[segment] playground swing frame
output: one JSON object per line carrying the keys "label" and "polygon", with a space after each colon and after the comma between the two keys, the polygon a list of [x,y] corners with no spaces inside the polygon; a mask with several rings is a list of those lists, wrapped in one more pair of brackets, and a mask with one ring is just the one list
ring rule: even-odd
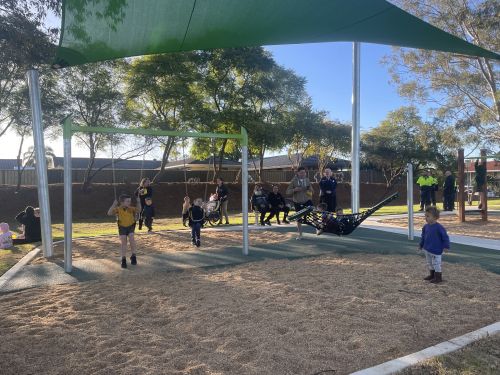
{"label": "playground swing frame", "polygon": [[72,136],[76,133],[124,134],[128,134],[148,136],[171,136],[183,138],[206,138],[235,139],[240,141],[242,152],[242,214],[243,218],[242,239],[242,252],[245,256],[249,254],[248,221],[248,135],[245,128],[241,126],[241,132],[232,134],[220,133],[202,133],[190,132],[168,131],[135,128],[131,129],[121,128],[91,127],[86,127],[78,126],[73,124],[70,117],[66,117],[63,122],[64,164],[64,270],[68,273],[72,272],[72,178],[71,142]]}

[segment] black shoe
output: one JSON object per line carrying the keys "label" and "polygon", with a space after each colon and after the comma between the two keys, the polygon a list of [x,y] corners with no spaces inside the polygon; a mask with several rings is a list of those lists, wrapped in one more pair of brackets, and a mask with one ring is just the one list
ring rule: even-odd
{"label": "black shoe", "polygon": [[229,225],[229,222],[227,221],[226,220],[225,225]]}
{"label": "black shoe", "polygon": [[199,239],[197,240],[196,241],[196,247],[200,247],[201,245],[201,243]]}
{"label": "black shoe", "polygon": [[123,269],[127,268],[127,265],[126,258],[122,258],[121,263],[121,268],[125,268]]}
{"label": "black shoe", "polygon": [[152,232],[153,229],[152,228],[148,228],[148,232]]}
{"label": "black shoe", "polygon": [[421,208],[417,211],[421,212],[424,211],[424,210],[425,209]]}
{"label": "black shoe", "polygon": [[196,240],[195,239],[191,239],[193,240],[191,241],[193,246],[197,245],[196,244]]}
{"label": "black shoe", "polygon": [[268,220],[264,222],[266,223],[265,224],[269,226],[271,226],[272,225],[270,221]]}
{"label": "black shoe", "polygon": [[264,222],[260,222],[261,227],[262,226],[265,226],[265,223]]}
{"label": "black shoe", "polygon": [[130,256],[131,264],[133,265],[137,265],[137,261],[136,256],[135,254],[132,254],[131,258]]}
{"label": "black shoe", "polygon": [[143,222],[144,221],[140,220],[139,221],[138,229],[141,230],[142,230]]}

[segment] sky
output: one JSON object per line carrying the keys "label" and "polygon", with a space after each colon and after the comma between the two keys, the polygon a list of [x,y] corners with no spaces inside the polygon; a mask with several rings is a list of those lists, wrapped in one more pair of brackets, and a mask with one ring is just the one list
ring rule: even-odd
{"label": "sky", "polygon": [[[312,99],[315,109],[328,111],[330,118],[347,122],[351,121],[352,69],[352,43],[339,43],[323,43],[294,45],[272,46],[266,47],[273,55],[278,64],[293,70],[299,75],[305,77],[307,81],[307,90]],[[408,103],[398,96],[396,86],[389,84],[390,78],[387,67],[380,63],[383,56],[391,53],[390,47],[365,43],[361,44],[361,126],[363,131],[375,126],[386,117],[388,112]],[[0,150],[0,158],[16,158],[19,140],[13,133],[2,137],[2,146]],[[46,139],[46,146],[52,147],[58,156],[62,156],[62,139],[50,140]],[[73,157],[84,157],[88,156],[88,151],[73,145]],[[26,148],[33,143],[30,138],[26,143]]]}

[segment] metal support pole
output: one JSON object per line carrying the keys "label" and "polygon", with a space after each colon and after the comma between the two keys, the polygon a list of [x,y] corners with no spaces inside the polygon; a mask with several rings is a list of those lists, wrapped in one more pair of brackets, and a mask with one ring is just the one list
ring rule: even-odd
{"label": "metal support pole", "polygon": [[488,221],[487,200],[488,202],[487,191],[488,191],[487,186],[487,150],[485,149],[481,149],[480,152],[481,162],[484,166],[486,171],[486,180],[482,188],[482,200],[480,200],[480,203],[482,203],[481,211],[481,215],[482,221]]}
{"label": "metal support pole", "polygon": [[465,167],[464,162],[464,149],[459,149],[458,152],[458,197],[457,195],[458,201],[458,214],[459,222],[465,222],[465,199],[466,195],[465,190],[465,180],[464,171]]}
{"label": "metal support pole", "polygon": [[408,239],[413,241],[414,237],[414,216],[413,207],[414,203],[413,196],[413,167],[412,163],[407,163],[407,199],[408,221]]}
{"label": "metal support pole", "polygon": [[38,181],[37,189],[40,212],[41,229],[43,253],[44,257],[53,257],[53,251],[50,206],[48,182],[47,169],[45,154],[44,139],[42,121],[42,115],[40,94],[39,77],[38,71],[34,70],[29,70],[26,75],[29,89],[29,93],[32,116],[32,123],[36,165],[35,165]]}
{"label": "metal support pole", "polygon": [[241,137],[242,153],[242,201],[243,231],[243,255],[249,255],[248,220],[248,135],[246,129],[242,127],[241,130],[242,139]]}
{"label": "metal support pole", "polygon": [[65,118],[63,125],[64,158],[64,268],[65,272],[70,273],[72,270],[72,171],[71,148],[71,140],[72,136],[71,127],[71,122],[70,118]]}
{"label": "metal support pole", "polygon": [[355,213],[359,212],[360,208],[360,42],[353,42],[353,58],[352,105],[352,139],[351,152],[352,156],[351,169],[351,204],[352,212]]}

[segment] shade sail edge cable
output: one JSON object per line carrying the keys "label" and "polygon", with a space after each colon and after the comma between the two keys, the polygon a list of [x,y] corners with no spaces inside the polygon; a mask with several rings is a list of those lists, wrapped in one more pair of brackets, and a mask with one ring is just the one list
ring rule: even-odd
{"label": "shade sail edge cable", "polygon": [[192,17],[196,7],[197,0],[194,0],[193,5],[189,19],[184,35],[183,39],[180,46],[180,51],[182,50],[191,24]]}

